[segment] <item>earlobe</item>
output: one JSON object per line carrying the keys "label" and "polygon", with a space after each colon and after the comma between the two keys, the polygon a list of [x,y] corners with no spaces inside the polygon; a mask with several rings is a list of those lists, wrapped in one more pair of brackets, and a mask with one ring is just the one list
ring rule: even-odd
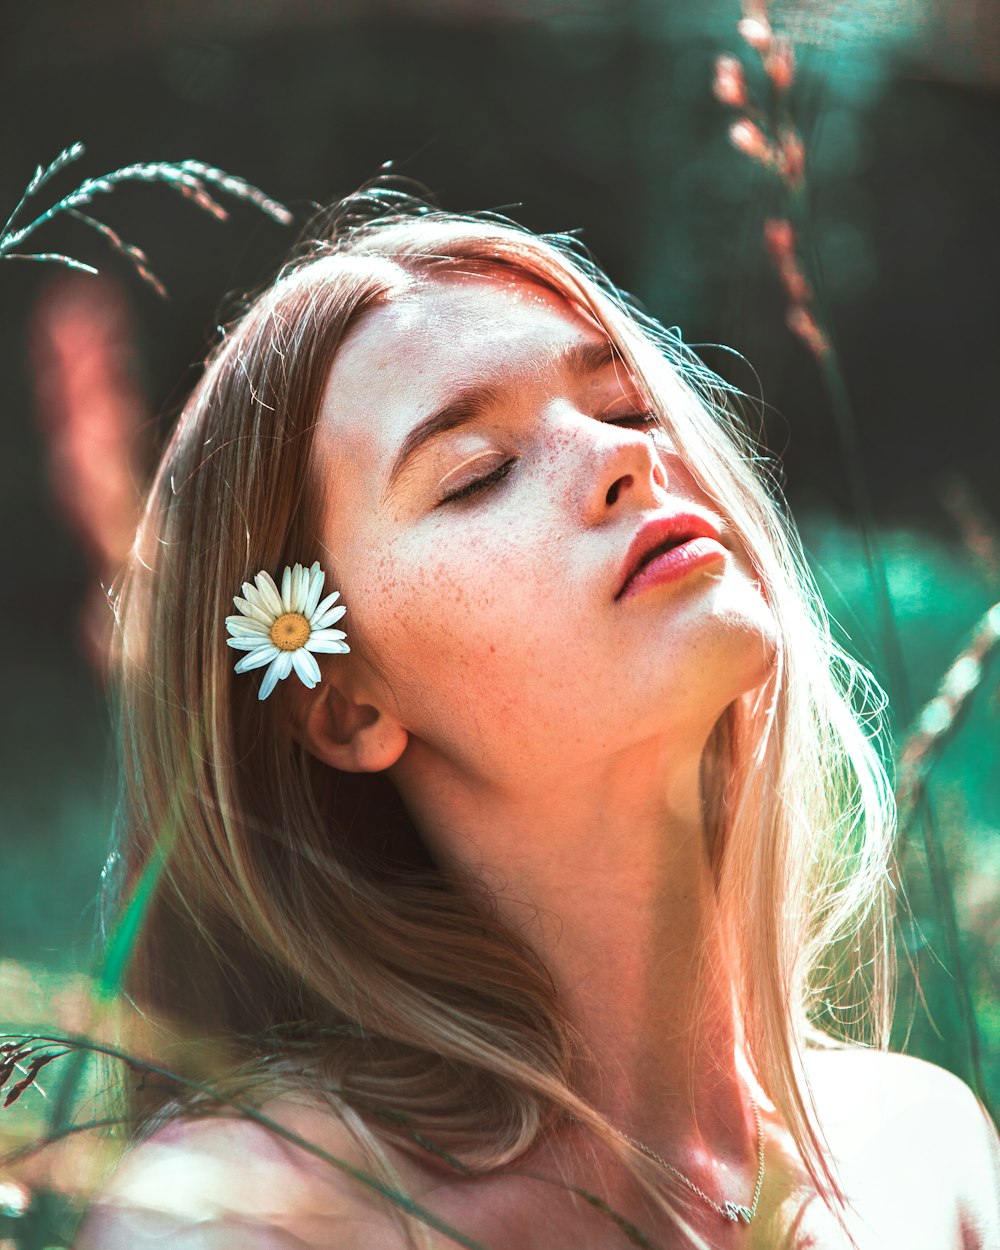
{"label": "earlobe", "polygon": [[303,691],[298,715],[294,717],[293,735],[307,751],[331,767],[348,772],[378,772],[387,769],[401,757],[408,743],[408,731],[394,716],[369,703],[356,702],[329,682],[323,682],[311,692]]}

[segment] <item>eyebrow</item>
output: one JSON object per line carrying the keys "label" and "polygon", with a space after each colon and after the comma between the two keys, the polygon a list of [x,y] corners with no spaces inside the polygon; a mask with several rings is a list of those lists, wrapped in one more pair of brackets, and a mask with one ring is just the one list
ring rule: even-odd
{"label": "eyebrow", "polygon": [[[391,466],[385,494],[390,495],[411,458],[431,439],[475,421],[486,409],[497,406],[510,396],[533,369],[519,369],[504,381],[489,379],[462,387],[441,407],[419,421],[405,436]],[[534,369],[551,365],[554,369],[582,375],[598,372],[614,361],[621,359],[620,353],[609,338],[598,342],[590,341],[572,344],[558,351],[552,360],[543,359],[535,362]]]}

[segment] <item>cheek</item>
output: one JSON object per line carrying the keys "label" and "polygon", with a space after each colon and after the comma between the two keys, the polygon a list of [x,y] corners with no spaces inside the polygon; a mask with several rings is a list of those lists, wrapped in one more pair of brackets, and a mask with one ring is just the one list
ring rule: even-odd
{"label": "cheek", "polygon": [[[503,571],[485,567],[480,560],[457,560],[456,552],[443,549],[416,562],[392,552],[378,561],[362,589],[359,615],[374,666],[392,692],[397,716],[421,741],[448,756],[461,758],[468,743],[484,744],[495,737],[491,727],[514,712],[510,688],[521,684],[511,670],[511,659],[516,657],[516,627],[506,609]],[[465,763],[474,769],[478,762],[470,759]]]}
{"label": "cheek", "polygon": [[[453,527],[432,529],[419,540],[391,546],[375,561],[357,591],[357,616],[386,673],[410,680],[418,673],[433,681],[444,666],[464,670],[487,661],[509,663],[519,649],[519,640],[536,617],[538,600],[545,598],[543,579],[551,563],[549,554],[524,544],[524,533],[516,546],[512,541],[515,527],[502,525],[487,533],[470,526],[458,535]],[[558,547],[559,539],[555,536],[547,546]]]}

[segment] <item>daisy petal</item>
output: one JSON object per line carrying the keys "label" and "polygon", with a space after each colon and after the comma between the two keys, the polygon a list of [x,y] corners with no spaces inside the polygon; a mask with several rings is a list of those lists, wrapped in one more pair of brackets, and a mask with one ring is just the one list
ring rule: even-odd
{"label": "daisy petal", "polygon": [[290,605],[292,611],[301,612],[302,599],[303,599],[302,591],[304,571],[300,563],[296,563],[292,568]]}
{"label": "daisy petal", "polygon": [[237,662],[234,669],[235,673],[243,673],[262,666],[274,660],[279,659],[282,653],[276,648],[272,646],[257,649],[249,653]]}
{"label": "daisy petal", "polygon": [[282,656],[288,653],[281,653],[278,657],[274,659],[264,676],[261,686],[258,692],[258,700],[262,701],[266,699],[274,688],[279,678],[279,667]]}
{"label": "daisy petal", "polygon": [[323,629],[334,623],[338,620],[346,613],[347,609],[345,605],[339,605],[328,610],[320,614],[316,614],[314,620],[310,623],[314,629]]}
{"label": "daisy petal", "polygon": [[340,596],[338,591],[334,591],[319,602],[312,615],[321,615],[327,611],[336,601]]}
{"label": "daisy petal", "polygon": [[309,583],[304,605],[302,611],[307,620],[311,618],[319,601],[326,575],[322,572],[318,560],[311,567],[309,574]]}
{"label": "daisy petal", "polygon": [[312,576],[309,569],[302,567],[300,571],[300,586],[298,604],[298,610],[301,614],[306,615],[305,608],[309,598],[312,580]]}
{"label": "daisy petal", "polygon": [[312,637],[305,645],[307,650],[317,653],[339,654],[343,653],[345,654],[350,651],[350,647],[343,641],[331,639],[322,639],[316,642]]}
{"label": "daisy petal", "polygon": [[282,615],[284,611],[281,598],[274,580],[268,572],[262,571],[256,575],[255,580],[258,592],[258,597],[263,607],[275,617]]}
{"label": "daisy petal", "polygon": [[294,652],[285,651],[280,654],[275,662],[278,672],[279,679],[283,680],[287,678],[292,671],[293,667],[293,658]]}
{"label": "daisy petal", "polygon": [[[254,591],[254,601],[235,596],[233,602],[244,616],[249,619],[255,620],[269,628],[273,621],[273,617],[266,612],[256,601],[257,597]],[[254,589],[245,585],[243,590]]]}
{"label": "daisy petal", "polygon": [[285,566],[282,576],[280,593],[283,608],[285,612],[293,612],[291,591],[292,589],[292,571],[289,566]]}
{"label": "daisy petal", "polygon": [[313,630],[305,645],[309,646],[312,641],[330,641],[341,640],[346,637],[344,631],[332,629],[325,629],[321,630]]}
{"label": "daisy petal", "polygon": [[258,620],[241,615],[235,615],[224,618],[227,629],[235,636],[250,636],[267,637],[270,632],[269,625]]}
{"label": "daisy petal", "polygon": [[257,574],[254,585],[245,584],[243,588],[247,601],[267,616],[270,621],[279,613],[274,612],[273,602],[268,593],[262,593],[257,583],[261,574]]}
{"label": "daisy petal", "polygon": [[303,647],[291,654],[295,671],[306,687],[310,689],[314,688],[322,678],[316,659]]}
{"label": "daisy petal", "polygon": [[233,648],[246,651],[255,650],[267,645],[265,641],[259,637],[243,636],[245,637],[231,637],[226,639],[227,645]]}

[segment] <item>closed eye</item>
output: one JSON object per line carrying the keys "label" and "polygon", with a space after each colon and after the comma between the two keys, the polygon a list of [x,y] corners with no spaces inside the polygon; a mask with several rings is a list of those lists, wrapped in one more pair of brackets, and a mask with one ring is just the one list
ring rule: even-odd
{"label": "closed eye", "polygon": [[516,463],[516,459],[511,459],[502,463],[489,473],[468,483],[460,488],[448,494],[441,499],[438,506],[463,500],[500,482],[509,473]]}
{"label": "closed eye", "polygon": [[651,411],[629,413],[618,416],[605,418],[605,423],[623,426],[635,426],[641,429],[648,430],[661,428],[657,414]]}

